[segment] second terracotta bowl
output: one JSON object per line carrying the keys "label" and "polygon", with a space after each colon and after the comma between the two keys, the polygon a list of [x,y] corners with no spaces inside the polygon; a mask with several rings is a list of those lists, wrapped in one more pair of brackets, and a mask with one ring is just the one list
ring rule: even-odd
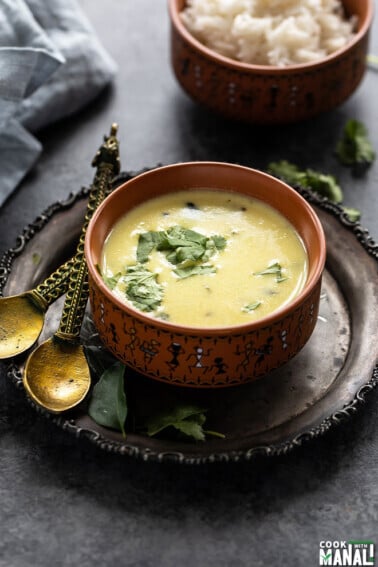
{"label": "second terracotta bowl", "polygon": [[[233,386],[251,381],[282,365],[298,353],[310,338],[317,320],[322,276],[326,253],[325,238],[319,219],[310,205],[293,189],[281,181],[260,171],[236,165],[213,162],[188,162],[162,167],[137,176],[114,191],[101,205],[90,222],[85,243],[85,252],[90,278],[90,300],[95,325],[104,344],[116,357],[139,372],[151,378],[175,385],[203,388]],[[149,316],[120,301],[104,283],[97,269],[105,240],[119,218],[142,202],[160,195],[193,188],[199,191],[204,188],[236,192],[262,200],[276,209],[292,223],[301,237],[307,250],[309,267],[307,280],[303,289],[291,302],[265,317],[247,324],[215,328],[202,328],[186,327]]]}
{"label": "second terracotta bowl", "polygon": [[374,0],[342,0],[347,16],[355,15],[358,19],[357,30],[352,40],[342,48],[321,60],[310,63],[293,65],[283,67],[248,64],[225,57],[208,48],[195,38],[185,27],[180,17],[180,13],[186,5],[186,0],[169,0],[169,12],[171,23],[171,60],[174,73],[180,85],[196,102],[225,117],[245,122],[260,124],[274,124],[298,122],[330,110],[341,104],[356,90],[365,73],[369,36],[373,15]]}

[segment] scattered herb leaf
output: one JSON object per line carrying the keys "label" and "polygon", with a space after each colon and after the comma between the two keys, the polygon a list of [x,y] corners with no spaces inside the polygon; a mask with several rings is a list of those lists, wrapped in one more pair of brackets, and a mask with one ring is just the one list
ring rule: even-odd
{"label": "scattered herb leaf", "polygon": [[281,265],[277,262],[275,262],[262,271],[256,272],[253,274],[259,276],[271,275],[275,275],[276,277],[276,283],[280,283],[284,281],[288,279],[282,275],[282,269]]}
{"label": "scattered herb leaf", "polygon": [[125,422],[127,415],[127,406],[126,397],[124,389],[124,378],[125,366],[118,361],[109,368],[104,371],[99,380],[93,389],[89,405],[88,412],[94,421],[100,425],[121,431],[125,437]]}
{"label": "scattered herb leaf", "polygon": [[37,266],[41,261],[42,258],[40,254],[38,253],[33,253],[32,256],[32,260],[33,264]]}
{"label": "scattered herb leaf", "polygon": [[[310,189],[327,198],[332,202],[339,204],[343,202],[343,193],[341,188],[337,183],[335,177],[318,172],[311,169],[301,170],[295,165],[285,160],[277,162],[271,162],[267,169],[269,173],[283,179],[288,183],[292,185],[298,185]],[[343,209],[349,216],[348,210],[353,218],[360,217],[360,212],[356,209],[350,209],[344,206]]]}
{"label": "scattered herb leaf", "polygon": [[311,169],[306,169],[306,180],[307,184],[306,186],[321,195],[327,197],[331,201],[335,203],[341,203],[343,200],[343,193],[341,188],[338,184],[334,176],[315,171]]}
{"label": "scattered herb leaf", "polygon": [[112,276],[108,276],[102,273],[102,271],[99,265],[97,264],[96,263],[96,268],[98,272],[102,278],[104,282],[110,290],[113,290],[116,286],[122,274],[120,272]]}
{"label": "scattered herb leaf", "polygon": [[186,436],[192,438],[197,441],[204,441],[206,433],[213,436],[224,437],[219,433],[211,431],[206,431],[202,428],[206,420],[205,410],[196,406],[188,405],[180,405],[166,412],[163,412],[151,417],[147,422],[147,435],[153,436],[168,428],[172,427]]}
{"label": "scattered herb leaf", "polygon": [[216,268],[211,265],[195,265],[174,269],[174,273],[180,277],[178,278],[184,279],[194,275],[201,275],[208,274],[216,272]]}
{"label": "scattered herb leaf", "polygon": [[161,304],[163,296],[163,286],[157,282],[157,273],[152,272],[146,268],[141,264],[127,266],[126,274],[121,278],[126,284],[126,288],[125,293],[129,300],[140,310],[146,312],[153,311]]}
{"label": "scattered herb leaf", "polygon": [[256,309],[261,305],[261,301],[255,301],[255,302],[248,304],[242,307],[242,311],[244,312],[248,312],[248,313],[255,310]]}
{"label": "scattered herb leaf", "polygon": [[311,169],[300,170],[296,165],[282,159],[281,161],[269,163],[267,169],[269,173],[283,179],[288,183],[292,185],[299,185],[314,191],[319,194],[327,198],[334,203],[341,203],[343,199],[343,193],[334,176],[325,174]]}
{"label": "scattered herb leaf", "polygon": [[109,289],[113,290],[116,286],[122,274],[120,272],[112,276],[108,276],[104,275],[103,278],[105,283],[109,288]]}
{"label": "scattered herb leaf", "polygon": [[359,219],[360,221],[361,214],[359,210],[354,208],[348,207],[343,207],[343,210],[348,217],[350,221],[355,222],[357,222]]}
{"label": "scattered herb leaf", "polygon": [[371,143],[368,138],[368,134],[367,129],[364,124],[356,120],[350,118],[347,122],[344,128],[342,137],[336,147],[336,154],[341,163],[348,166],[351,166],[354,174],[358,175],[364,173],[369,166],[371,165],[375,158],[375,153]]}
{"label": "scattered herb leaf", "polygon": [[157,238],[158,232],[149,231],[139,235],[137,250],[137,263],[143,263],[147,262],[150,254],[155,248],[157,244]]}

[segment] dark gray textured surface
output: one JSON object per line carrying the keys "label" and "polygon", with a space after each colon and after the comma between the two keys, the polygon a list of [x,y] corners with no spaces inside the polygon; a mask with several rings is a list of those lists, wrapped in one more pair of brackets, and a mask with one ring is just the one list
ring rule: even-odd
{"label": "dark gray textured surface", "polygon": [[[378,544],[378,411],[378,390],[373,391],[363,409],[348,422],[287,456],[248,463],[189,467],[145,463],[106,454],[83,440],[79,442],[35,414],[1,372],[0,389],[0,567],[103,565],[180,567],[318,565],[318,546],[321,539],[371,539]],[[374,165],[363,179],[354,179],[334,158],[333,149],[347,118],[354,117],[366,123],[378,150],[377,71],[369,70],[360,88],[342,108],[302,125],[265,129],[225,122],[198,109],[178,87],[169,68],[168,25],[165,0],[107,0],[80,0],[104,44],[119,64],[118,83],[79,115],[50,127],[39,134],[45,150],[41,161],[0,212],[0,251],[12,246],[23,227],[51,203],[89,183],[94,173],[89,164],[100,139],[114,119],[120,124],[122,168],[134,170],[159,163],[196,159],[224,160],[262,168],[271,160],[282,158],[336,174],[343,185],[346,204],[363,209],[362,223],[378,241],[378,165]],[[378,53],[377,19],[371,45],[373,52]]]}

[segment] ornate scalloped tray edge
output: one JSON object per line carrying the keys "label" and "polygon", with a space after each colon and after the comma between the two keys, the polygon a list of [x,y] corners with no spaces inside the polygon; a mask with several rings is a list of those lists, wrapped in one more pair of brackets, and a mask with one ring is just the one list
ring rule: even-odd
{"label": "ornate scalloped tray edge", "polygon": [[[185,464],[196,464],[250,460],[256,456],[272,457],[284,454],[325,433],[332,427],[340,424],[354,415],[365,402],[368,395],[378,384],[378,362],[374,362],[372,374],[359,388],[349,400],[315,425],[300,431],[279,443],[264,443],[237,450],[228,449],[197,453],[188,445],[188,450],[160,450],[157,446],[141,447],[128,442],[127,438],[122,442],[104,433],[78,424],[75,419],[54,415],[38,407],[28,398],[29,403],[34,407],[35,411],[51,420],[55,425],[79,438],[85,438],[103,450],[142,459],[143,461],[174,462]],[[76,203],[87,196],[89,190],[84,188],[79,192],[71,195],[65,200],[52,204],[25,228],[17,240],[15,246],[4,253],[0,261],[0,295],[11,273],[13,261],[22,254],[28,242],[45,227],[56,213],[68,210]],[[343,229],[353,234],[364,250],[378,265],[378,246],[370,236],[368,231],[357,222],[351,222],[340,207],[306,189],[296,187],[297,191],[309,202],[334,217]],[[14,358],[7,367],[7,375],[18,388],[23,390],[22,371]],[[114,187],[124,182],[140,172],[123,172],[114,181]]]}

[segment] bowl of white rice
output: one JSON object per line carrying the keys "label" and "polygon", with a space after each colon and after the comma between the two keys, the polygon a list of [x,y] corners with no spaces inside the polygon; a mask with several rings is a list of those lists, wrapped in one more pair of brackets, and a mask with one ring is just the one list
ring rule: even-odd
{"label": "bowl of white rice", "polygon": [[328,111],[343,103],[358,87],[366,69],[369,33],[373,16],[374,0],[168,0],[171,23],[171,56],[174,73],[181,86],[196,102],[229,118],[252,123],[268,124],[298,122]]}

